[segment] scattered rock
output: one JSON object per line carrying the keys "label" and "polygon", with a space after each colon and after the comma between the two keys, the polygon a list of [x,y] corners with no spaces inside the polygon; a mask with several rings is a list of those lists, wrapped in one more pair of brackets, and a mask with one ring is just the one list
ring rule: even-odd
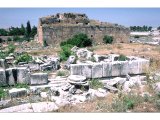
{"label": "scattered rock", "polygon": [[42,98],[47,98],[48,96],[47,97],[47,92],[41,92],[40,95]]}
{"label": "scattered rock", "polygon": [[104,88],[111,92],[115,93],[119,91],[117,88],[107,85],[105,85]]}
{"label": "scattered rock", "polygon": [[75,93],[77,89],[76,90],[75,86],[72,86],[69,90],[70,95],[71,94],[75,94]]}

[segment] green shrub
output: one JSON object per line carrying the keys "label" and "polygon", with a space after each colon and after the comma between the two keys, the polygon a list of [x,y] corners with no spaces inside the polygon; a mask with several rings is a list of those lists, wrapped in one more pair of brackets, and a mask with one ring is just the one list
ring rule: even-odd
{"label": "green shrub", "polygon": [[45,39],[43,42],[43,46],[46,47],[49,45],[47,43]]}
{"label": "green shrub", "polygon": [[66,74],[66,71],[58,71],[56,75],[59,76],[66,76],[67,72]]}
{"label": "green shrub", "polygon": [[32,56],[31,56],[27,53],[25,53],[16,58],[16,63],[22,62],[26,62],[29,63],[27,62],[32,61]]}
{"label": "green shrub", "polygon": [[4,88],[0,88],[0,100],[6,96],[6,92],[2,89]]}
{"label": "green shrub", "polygon": [[15,50],[16,48],[17,47],[12,44],[9,44],[8,47],[8,54],[13,53]]}
{"label": "green shrub", "polygon": [[118,58],[119,61],[125,61],[129,59],[125,56],[125,55],[121,54]]}
{"label": "green shrub", "polygon": [[97,79],[92,79],[89,83],[90,87],[94,89],[103,88],[104,86],[102,82],[101,82]]}
{"label": "green shrub", "polygon": [[28,88],[30,87],[26,84],[17,83],[15,86],[17,88]]}
{"label": "green shrub", "polygon": [[113,40],[113,36],[105,35],[103,39],[103,42],[106,44],[112,44]]}
{"label": "green shrub", "polygon": [[71,49],[73,46],[74,45],[67,44],[63,46],[61,46],[61,50],[59,55],[61,60],[64,61],[66,61],[68,57],[72,54],[73,54],[71,50]]}
{"label": "green shrub", "polygon": [[11,41],[13,40],[9,37],[8,36],[7,41]]}
{"label": "green shrub", "polygon": [[92,40],[88,38],[88,36],[86,34],[80,33],[73,36],[73,37],[63,42],[61,42],[60,46],[63,46],[69,44],[74,45],[72,46],[83,47],[92,46]]}
{"label": "green shrub", "polygon": [[139,35],[135,35],[134,38],[140,38],[140,36]]}

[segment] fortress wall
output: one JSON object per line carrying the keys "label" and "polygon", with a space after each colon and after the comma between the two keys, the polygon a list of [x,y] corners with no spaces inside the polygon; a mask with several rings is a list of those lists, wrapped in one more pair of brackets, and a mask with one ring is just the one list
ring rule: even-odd
{"label": "fortress wall", "polygon": [[118,27],[114,27],[96,26],[67,26],[43,27],[40,26],[38,29],[39,35],[38,33],[40,43],[43,43],[43,40],[47,40],[45,41],[50,45],[52,45],[60,43],[60,42],[72,37],[74,35],[80,33],[84,33],[88,35],[88,37],[92,38],[96,43],[100,43],[100,45],[103,41],[103,37],[106,35],[112,35],[114,38],[114,42],[122,42],[127,43],[129,40],[129,29],[125,28]]}

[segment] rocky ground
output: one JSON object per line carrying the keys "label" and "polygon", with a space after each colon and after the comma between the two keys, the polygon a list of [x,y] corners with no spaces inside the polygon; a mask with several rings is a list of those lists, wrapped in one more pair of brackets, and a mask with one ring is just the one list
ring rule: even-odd
{"label": "rocky ground", "polygon": [[[97,82],[92,81],[86,82],[86,78],[81,78],[80,82],[83,83],[79,85],[75,85],[80,81],[70,78],[68,83],[68,77],[69,73],[59,71],[66,71],[63,69],[65,62],[61,64],[61,69],[57,71],[49,72],[49,84],[36,86],[33,85],[23,89],[16,95],[14,93],[12,98],[8,100],[2,100],[0,103],[0,112],[54,112],[159,112],[160,108],[160,98],[159,94],[160,88],[160,82],[159,84],[160,76],[160,50],[159,46],[148,45],[135,43],[125,44],[126,43],[121,44],[105,45],[101,45],[90,47],[88,49],[99,55],[112,54],[110,53],[119,54],[123,54],[129,56],[135,56],[145,58],[151,60],[150,68],[146,75],[125,76],[120,78],[118,77],[110,78],[109,83],[107,79],[98,79]],[[40,56],[46,54],[50,56],[54,56],[58,55],[59,47],[55,48],[51,48],[38,50],[32,49],[27,50],[28,53],[35,56]],[[64,87],[58,87],[62,85]],[[57,86],[57,89],[54,87]]]}

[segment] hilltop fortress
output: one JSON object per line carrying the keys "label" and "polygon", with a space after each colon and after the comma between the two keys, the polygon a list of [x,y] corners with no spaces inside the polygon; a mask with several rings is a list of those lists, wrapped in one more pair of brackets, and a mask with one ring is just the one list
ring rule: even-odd
{"label": "hilltop fortress", "polygon": [[103,37],[106,35],[110,35],[113,36],[114,40],[114,42],[126,43],[129,42],[129,35],[130,33],[129,28],[127,28],[123,26],[106,22],[102,22],[94,20],[90,20],[86,14],[70,13],[58,13],[55,15],[53,15],[45,17],[39,18],[38,29],[38,40],[42,45],[44,40],[46,41],[48,45],[53,45],[58,44],[62,41],[64,41],[69,38],[70,38],[74,35],[80,33],[84,33],[88,35],[88,37],[92,39],[95,43],[99,43],[100,45],[103,41]]}

